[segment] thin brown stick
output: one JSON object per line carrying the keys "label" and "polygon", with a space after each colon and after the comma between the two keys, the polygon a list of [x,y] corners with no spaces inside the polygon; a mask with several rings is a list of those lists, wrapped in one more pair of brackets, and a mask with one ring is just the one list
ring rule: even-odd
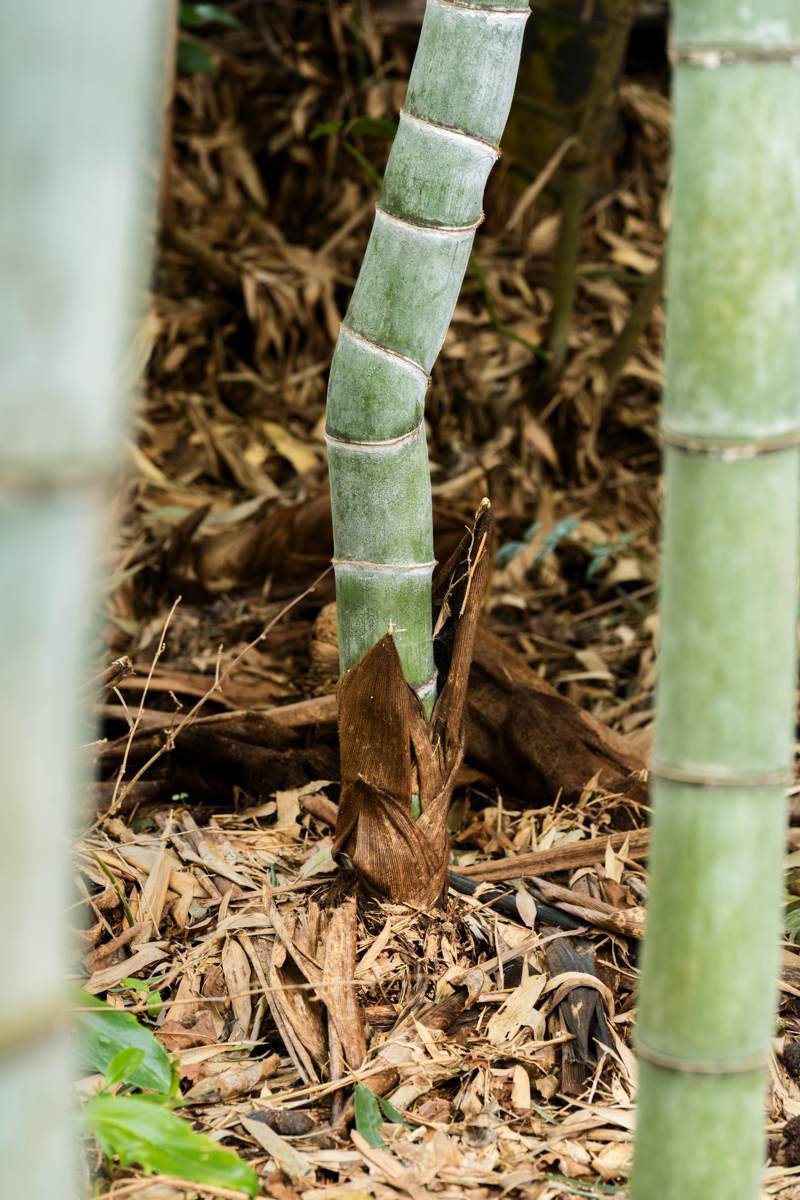
{"label": "thin brown stick", "polygon": [[461,868],[461,874],[478,881],[497,882],[532,875],[540,876],[591,865],[603,861],[608,845],[616,852],[629,840],[628,855],[631,859],[645,858],[649,850],[649,829],[642,829],[624,833],[618,833],[557,846],[545,850],[516,855]]}
{"label": "thin brown stick", "polygon": [[158,661],[164,651],[166,634],[181,597],[179,595],[172,604],[162,629],[156,649],[150,667],[141,698],[136,717],[130,729],[127,742],[117,777],[111,803],[108,812],[110,816],[114,814],[130,786],[120,796],[120,789],[125,773],[131,745],[144,711],[144,705],[147,697],[149,685]]}
{"label": "thin brown stick", "polygon": [[96,1200],[119,1200],[123,1197],[129,1197],[142,1190],[151,1188],[153,1184],[163,1184],[223,1200],[242,1200],[247,1194],[243,1191],[188,1181],[177,1177],[158,1174],[114,1184],[110,1190],[99,1196]]}
{"label": "thin brown stick", "polygon": [[642,284],[638,295],[631,308],[627,321],[616,340],[603,356],[602,364],[606,372],[607,384],[604,402],[607,406],[613,396],[627,362],[635,350],[650,321],[654,309],[661,298],[664,284],[664,261],[663,256],[658,265]]}
{"label": "thin brown stick", "polygon": [[594,926],[630,937],[641,938],[644,930],[644,910],[640,908],[624,909],[593,898],[585,893],[561,886],[543,878],[533,876],[531,882],[544,899],[554,901],[562,909]]}
{"label": "thin brown stick", "polygon": [[[232,672],[256,646],[260,644],[283,618],[306,597],[311,594],[333,568],[328,567],[301,593],[284,606],[265,626],[260,633],[237,654],[223,671],[216,674],[214,682],[185,715],[174,729],[168,730],[165,742],[143,765],[132,778],[116,801],[118,805],[122,803],[127,793],[165,752],[172,749],[178,736],[189,725],[194,722],[196,715],[214,692],[220,689]],[[108,815],[115,810],[113,801]],[[141,705],[146,697],[143,693]]]}
{"label": "thin brown stick", "polygon": [[113,688],[124,678],[134,672],[134,665],[130,657],[126,655],[115,660],[106,668],[91,678],[84,686],[83,690],[87,695]]}

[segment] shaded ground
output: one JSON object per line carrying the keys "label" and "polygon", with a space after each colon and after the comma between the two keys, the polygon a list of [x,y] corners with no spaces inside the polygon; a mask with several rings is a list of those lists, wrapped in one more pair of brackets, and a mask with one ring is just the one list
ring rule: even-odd
{"label": "shaded ground", "polygon": [[[103,699],[104,741],[91,748],[102,778],[91,791],[98,818],[79,844],[79,882],[88,915],[84,963],[91,991],[141,1013],[141,993],[122,980],[155,979],[164,1007],[146,1016],[178,1062],[193,1121],[254,1161],[267,1195],[280,1197],[596,1197],[620,1194],[630,1156],[635,1065],[629,1046],[645,877],[646,788],[634,769],[647,755],[654,667],[661,313],[659,308],[610,402],[601,361],[661,252],[667,208],[668,101],[646,73],[623,83],[614,190],[596,198],[584,223],[578,304],[568,370],[555,397],[533,399],[558,217],[507,157],[496,168],[486,196],[487,217],[427,399],[438,558],[446,557],[484,494],[492,498],[500,536],[486,623],[536,674],[624,737],[631,783],[609,793],[607,777],[537,781],[527,770],[499,773],[473,736],[450,819],[454,871],[505,879],[501,913],[489,894],[451,891],[442,917],[371,902],[360,907],[354,980],[366,1023],[367,1057],[357,1075],[401,1110],[407,1126],[384,1126],[385,1148],[370,1148],[352,1127],[353,1074],[330,1083],[325,1006],[317,1001],[331,899],[342,887],[329,856],[339,777],[333,694],[337,664],[323,426],[326,374],[336,334],[363,253],[395,114],[403,96],[416,32],[362,22],[340,5],[236,5],[247,30],[204,40],[219,73],[178,75],[163,237],[143,346],[150,363],[115,540],[108,552],[106,618],[97,666],[129,654],[136,669]],[[775,1144],[766,1190],[787,1197],[800,1192],[779,1137],[785,1119],[800,1114],[798,1087],[776,1055],[768,1109]],[[103,1185],[108,1195],[172,1199],[195,1192],[121,1171]],[[800,958],[787,949],[782,1039],[799,1032]],[[535,852],[524,869],[484,870],[488,861]]]}

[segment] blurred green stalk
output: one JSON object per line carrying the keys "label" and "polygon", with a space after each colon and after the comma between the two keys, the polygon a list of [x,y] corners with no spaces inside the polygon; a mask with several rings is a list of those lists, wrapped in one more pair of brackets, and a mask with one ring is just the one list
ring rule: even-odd
{"label": "blurred green stalk", "polygon": [[76,1135],[70,1110],[72,1064],[63,1023],[67,965],[67,910],[72,900],[69,841],[77,804],[80,742],[87,733],[78,693],[91,672],[85,656],[94,599],[93,581],[108,510],[107,490],[119,460],[125,411],[121,361],[131,331],[133,284],[140,281],[151,240],[141,218],[141,183],[154,145],[154,111],[161,97],[159,42],[164,36],[159,0],[53,2],[24,0],[0,6],[0,403],[3,435],[0,450],[0,663],[0,956],[6,981],[0,993],[0,1196],[28,1200],[66,1200],[76,1194]]}

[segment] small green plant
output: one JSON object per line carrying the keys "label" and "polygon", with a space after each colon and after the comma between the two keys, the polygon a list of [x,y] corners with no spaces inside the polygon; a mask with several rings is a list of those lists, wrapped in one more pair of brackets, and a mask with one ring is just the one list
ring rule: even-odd
{"label": "small green plant", "polygon": [[[191,30],[204,28],[209,25],[217,24],[240,30],[244,28],[241,22],[232,14],[214,4],[198,3],[180,4],[179,11],[179,23],[181,28]],[[218,67],[208,50],[198,41],[181,38],[177,46],[177,67],[180,72],[216,75]]]}
{"label": "small green plant", "polygon": [[163,1174],[212,1187],[227,1187],[252,1196],[259,1190],[257,1173],[233,1151],[221,1147],[210,1137],[195,1132],[189,1123],[172,1110],[180,1102],[179,1079],[173,1063],[163,1046],[132,1014],[115,1009],[83,991],[80,995],[81,1010],[74,1014],[74,1022],[80,1036],[80,1059],[87,1068],[105,1075],[103,1087],[85,1103],[82,1115],[84,1128],[96,1141],[108,1159],[116,1159],[123,1165],[137,1165],[147,1173]]}
{"label": "small green plant", "polygon": [[[561,544],[572,540],[579,527],[578,517],[568,516],[557,523],[543,536],[541,548],[531,563],[531,570],[535,567],[549,554],[554,552]],[[505,566],[523,550],[531,541],[540,528],[541,522],[537,519],[524,531],[521,540],[508,542],[499,547],[496,553],[496,561],[499,566]]]}
{"label": "small green plant", "polygon": [[157,1017],[163,1006],[163,998],[157,986],[165,978],[162,976],[156,979],[144,980],[132,978],[126,978],[121,981],[122,987],[141,993],[141,1001],[146,1007],[147,1017],[152,1018]]}
{"label": "small green plant", "polygon": [[608,542],[592,545],[589,550],[590,559],[586,572],[586,580],[590,580],[598,574],[616,558],[624,548],[630,545],[638,540],[639,535],[634,533],[624,533],[614,540]]}
{"label": "small green plant", "polygon": [[369,1145],[375,1148],[384,1147],[385,1143],[380,1132],[385,1121],[404,1126],[407,1124],[398,1110],[386,1099],[377,1095],[370,1089],[361,1083],[357,1083],[354,1092],[355,1125],[357,1130]]}
{"label": "small green plant", "polygon": [[382,184],[382,177],[373,165],[351,139],[352,136],[363,135],[392,143],[397,131],[397,123],[384,118],[374,118],[366,116],[358,116],[347,122],[336,120],[316,124],[309,136],[309,142],[323,137],[340,136],[342,148],[356,161],[369,180],[379,189]]}

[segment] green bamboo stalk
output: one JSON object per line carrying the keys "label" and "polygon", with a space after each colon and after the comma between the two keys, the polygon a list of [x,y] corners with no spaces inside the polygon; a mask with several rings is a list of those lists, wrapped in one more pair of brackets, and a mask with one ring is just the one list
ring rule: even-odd
{"label": "green bamboo stalk", "polygon": [[63,1022],[67,954],[66,911],[71,901],[69,836],[75,811],[78,744],[87,734],[77,695],[90,670],[84,659],[93,595],[92,580],[107,503],[101,491],[118,459],[122,425],[120,369],[134,277],[139,275],[143,236],[137,217],[149,101],[158,97],[156,39],[160,29],[158,0],[123,3],[89,0],[66,4],[29,0],[0,6],[0,401],[3,435],[0,451],[0,660],[4,666],[0,708],[0,956],[5,977],[0,996],[0,1196],[42,1200],[75,1195],[75,1131],[69,1109],[71,1063]]}
{"label": "green bamboo stalk", "polygon": [[800,330],[800,49],[800,8],[794,0],[767,0],[748,6],[731,0],[677,0],[674,12],[674,202],[668,264],[667,377],[663,416],[666,489],[664,520],[661,663],[657,705],[651,886],[637,1034],[640,1063],[639,1107],[632,1200],[757,1200],[764,1159],[764,1084],[775,1007],[785,822],[785,785],[793,760],[798,524]]}
{"label": "green bamboo stalk", "polygon": [[328,384],[327,435],[332,502],[341,669],[345,672],[390,629],[393,633],[406,677],[430,708],[437,684],[431,636],[431,583],[433,552],[430,485],[423,417],[429,373],[445,338],[481,215],[482,194],[510,108],[529,1],[428,0],[419,45],[362,268],[337,343]]}

